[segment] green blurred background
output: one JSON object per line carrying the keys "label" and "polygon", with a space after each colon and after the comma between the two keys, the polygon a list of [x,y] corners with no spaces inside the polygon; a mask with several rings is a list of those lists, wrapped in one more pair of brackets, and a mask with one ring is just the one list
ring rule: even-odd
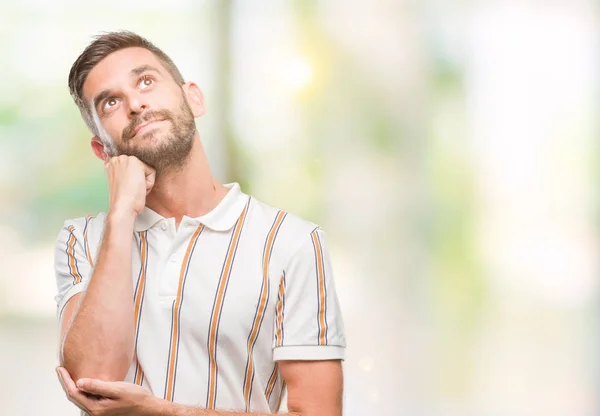
{"label": "green blurred background", "polygon": [[598,259],[598,125],[600,65],[599,6],[591,0],[453,0],[279,0],[231,1],[221,0],[117,1],[31,0],[0,2],[0,358],[0,415],[77,415],[76,409],[65,399],[55,377],[57,333],[54,301],[53,244],[64,219],[106,210],[107,192],[102,165],[91,153],[88,133],[65,86],[70,65],[96,33],[127,28],[148,37],[172,57],[187,79],[196,81],[205,93],[207,114],[196,122],[217,177],[224,182],[238,181],[254,197],[322,225],[328,235],[347,332],[345,415],[587,416],[599,414]]}

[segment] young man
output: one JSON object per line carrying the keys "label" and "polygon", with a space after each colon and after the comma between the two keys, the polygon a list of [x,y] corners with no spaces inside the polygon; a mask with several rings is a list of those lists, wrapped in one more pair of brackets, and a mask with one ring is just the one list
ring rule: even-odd
{"label": "young man", "polygon": [[313,224],[262,203],[244,194],[237,184],[222,185],[213,178],[193,120],[204,113],[203,94],[194,82],[185,82],[173,62],[150,42],[129,31],[101,35],[82,52],[68,75],[70,91],[93,135],[91,146],[96,156],[104,162],[110,196],[108,213],[66,221],[58,237],[55,255],[58,312],[61,330],[61,367],[56,369],[68,399],[90,415],[252,415],[278,412],[283,391],[287,388],[289,412],[306,416],[341,415],[344,332],[323,231]]}

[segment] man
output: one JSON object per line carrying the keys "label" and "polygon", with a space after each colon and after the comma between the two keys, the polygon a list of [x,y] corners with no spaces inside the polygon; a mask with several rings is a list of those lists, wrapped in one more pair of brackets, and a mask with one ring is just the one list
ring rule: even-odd
{"label": "man", "polygon": [[66,221],[56,243],[55,262],[58,291],[56,298],[61,331],[59,379],[69,399],[89,415],[253,415],[277,412],[286,388],[290,413],[305,415],[341,415],[342,379],[341,362],[345,345],[343,328],[323,231],[315,225],[264,204],[244,194],[237,184],[222,185],[213,178],[193,120],[205,112],[202,92],[194,82],[185,82],[176,66],[159,48],[132,32],[114,32],[97,37],[76,60],[69,74],[69,89],[92,133],[91,146],[96,156],[104,162],[110,197],[108,213]]}

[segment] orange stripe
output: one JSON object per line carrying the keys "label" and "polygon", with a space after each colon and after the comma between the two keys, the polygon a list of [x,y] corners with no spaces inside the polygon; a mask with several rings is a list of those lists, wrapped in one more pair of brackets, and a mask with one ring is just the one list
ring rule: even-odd
{"label": "orange stripe", "polygon": [[75,254],[74,253],[74,247],[76,240],[74,235],[74,231],[75,227],[70,225],[68,228],[71,234],[67,243],[68,245],[68,259],[70,271],[74,278],[74,284],[80,283],[82,279],[80,275],[77,270]]}
{"label": "orange stripe", "polygon": [[283,396],[286,386],[286,384],[285,379],[282,384],[282,386],[280,394],[276,408],[275,412],[279,412],[280,409]]}
{"label": "orange stripe", "polygon": [[195,232],[189,242],[180,272],[179,284],[173,311],[173,316],[171,340],[171,348],[168,366],[167,388],[166,389],[165,399],[169,401],[173,400],[175,364],[178,349],[179,331],[179,312],[182,301],[182,290],[188,264],[190,260],[192,249],[200,233],[204,227],[202,223]]}
{"label": "orange stripe", "polygon": [[317,259],[317,272],[319,295],[319,308],[318,312],[319,328],[319,345],[326,345],[326,332],[325,309],[325,293],[324,268],[321,247],[316,229],[311,235],[315,246],[315,251]]}
{"label": "orange stripe", "polygon": [[93,216],[89,215],[86,218],[86,228],[84,233],[84,237],[86,249],[86,253],[90,264],[93,268],[93,262],[90,251],[90,247],[88,242],[88,238],[89,222],[92,217],[93,219]]}
{"label": "orange stripe", "polygon": [[141,272],[140,279],[135,296],[134,317],[134,327],[136,331],[135,335],[136,343],[135,348],[137,365],[136,374],[134,382],[135,384],[140,385],[143,377],[143,373],[140,362],[137,359],[137,347],[138,327],[141,316],[141,304],[145,288],[146,272],[147,232],[148,231],[140,232],[141,245],[140,243],[141,261]]}
{"label": "orange stripe", "polygon": [[216,401],[216,377],[217,373],[216,354],[216,345],[217,341],[216,337],[219,319],[224,298],[225,289],[227,286],[233,260],[233,256],[236,250],[242,228],[248,208],[248,203],[240,216],[235,227],[232,240],[227,253],[225,263],[220,278],[214,308],[213,306],[212,319],[209,329],[209,358],[210,364],[208,385],[209,383],[209,388],[206,409],[214,409]]}
{"label": "orange stripe", "polygon": [[279,347],[283,345],[283,311],[285,291],[285,273],[280,277],[279,292],[279,298],[277,304],[277,319],[276,346]]}
{"label": "orange stripe", "polygon": [[136,376],[134,382],[137,385],[141,385],[143,378],[143,370],[139,361],[137,361],[136,372]]}
{"label": "orange stripe", "polygon": [[244,387],[244,395],[246,406],[246,412],[248,412],[250,407],[250,395],[254,371],[253,352],[253,346],[256,341],[266,306],[268,292],[269,282],[268,265],[269,267],[270,256],[276,235],[285,217],[285,212],[279,211],[279,212],[268,236],[263,257],[263,282],[259,305],[257,312],[247,344],[248,362]]}
{"label": "orange stripe", "polygon": [[265,394],[267,402],[269,401],[272,393],[274,389],[275,383],[278,377],[278,363],[275,363],[274,369],[272,374],[268,382],[267,387]]}

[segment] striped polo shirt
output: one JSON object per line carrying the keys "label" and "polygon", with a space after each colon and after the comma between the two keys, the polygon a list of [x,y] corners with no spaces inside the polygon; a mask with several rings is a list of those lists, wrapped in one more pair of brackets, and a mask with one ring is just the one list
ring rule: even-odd
{"label": "striped polo shirt", "polygon": [[[237,183],[226,185],[229,190],[223,200],[210,213],[197,218],[183,217],[177,229],[174,218],[164,218],[147,207],[137,216],[132,237],[132,283],[134,291],[135,356],[125,380],[144,386],[156,396],[182,404],[204,408],[254,412],[278,412],[285,385],[277,366],[279,360],[316,360],[343,359],[345,343],[343,325],[324,233],[318,226],[260,202],[242,192]],[[93,270],[104,226],[105,214],[66,221],[58,237],[55,252],[55,269],[58,292],[56,298],[59,318],[67,301],[74,295],[85,290]]]}

